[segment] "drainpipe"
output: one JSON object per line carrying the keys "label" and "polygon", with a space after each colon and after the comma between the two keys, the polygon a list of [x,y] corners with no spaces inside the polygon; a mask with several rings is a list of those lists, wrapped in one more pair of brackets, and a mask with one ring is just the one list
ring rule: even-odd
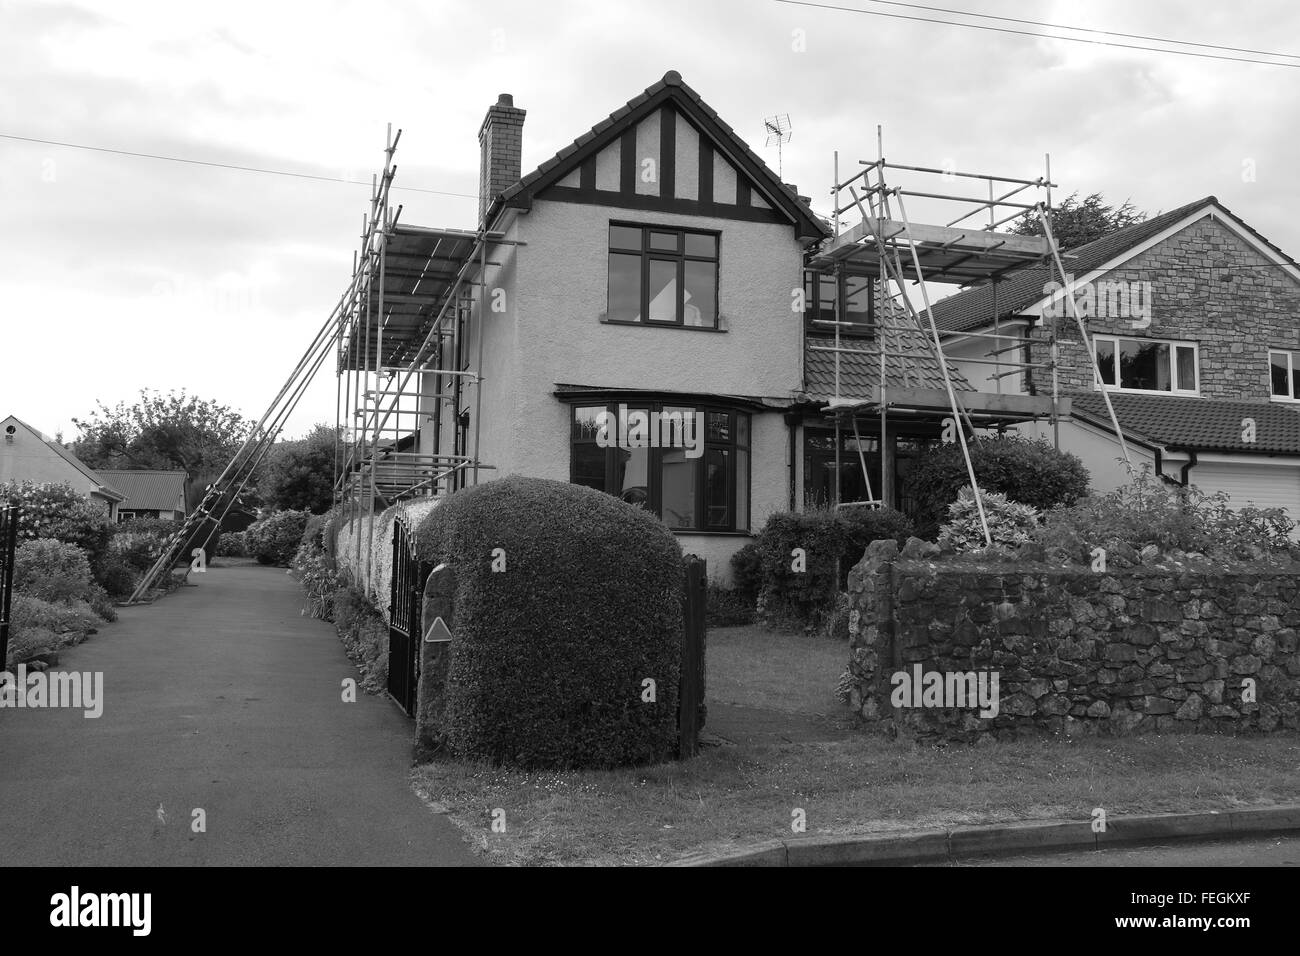
{"label": "drainpipe", "polygon": [[[1171,452],[1185,452],[1188,456],[1188,461],[1181,466],[1179,476],[1176,483],[1185,488],[1189,485],[1189,472],[1198,462],[1197,450],[1191,447],[1179,446],[1169,446],[1167,450]],[[1159,451],[1156,451],[1157,473],[1159,470]]]}
{"label": "drainpipe", "polygon": [[[783,417],[788,430],[789,468],[789,511],[794,512],[796,508],[797,476],[797,430],[802,418],[801,412],[790,410],[785,413]],[[753,464],[751,459],[750,467],[752,471]]]}

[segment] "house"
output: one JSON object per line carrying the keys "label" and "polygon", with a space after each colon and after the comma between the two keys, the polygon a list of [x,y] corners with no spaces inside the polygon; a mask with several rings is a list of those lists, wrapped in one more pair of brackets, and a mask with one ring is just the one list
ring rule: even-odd
{"label": "house", "polygon": [[139,518],[160,518],[166,520],[183,520],[187,513],[186,500],[188,477],[187,472],[174,470],[99,470],[102,475],[125,494],[127,498],[118,505],[118,522]]}
{"label": "house", "polygon": [[[1230,496],[1232,506],[1283,507],[1300,520],[1300,265],[1211,195],[1069,251],[1066,263],[1073,280],[1066,288],[1044,267],[1020,269],[992,285],[965,291],[936,303],[934,314],[953,364],[973,382],[981,382],[990,371],[972,360],[989,353],[986,343],[969,335],[999,330],[1020,336],[1030,368],[1000,380],[1007,391],[1042,395],[1052,389],[1048,371],[1032,365],[1047,363],[1049,325],[1057,320],[1059,390],[1071,398],[1071,410],[1054,429],[1042,423],[1020,426],[1024,432],[1052,439],[1084,460],[1097,490],[1111,490],[1129,480],[1107,396],[1134,467],[1147,466],[1168,481]],[[1068,291],[1081,303],[1096,350],[1104,397],[1074,321],[1061,298]]]}
{"label": "house", "polygon": [[[480,129],[480,234],[489,240],[475,252],[476,233],[402,224],[390,230],[382,261],[357,272],[385,282],[354,301],[382,303],[382,324],[364,304],[345,330],[339,368],[349,379],[340,389],[365,409],[391,392],[405,362],[419,371],[417,415],[409,403],[357,443],[343,479],[363,509],[479,480],[514,473],[585,484],[653,511],[677,534],[684,550],[709,559],[712,576],[728,579],[730,557],[774,512],[863,499],[894,504],[905,496],[907,466],[926,445],[940,440],[951,381],[975,421],[993,428],[1047,413],[1047,401],[1031,396],[986,401],[962,375],[947,375],[925,348],[891,345],[884,369],[865,354],[839,354],[835,340],[873,340],[877,285],[869,268],[841,245],[825,258],[836,237],[796,188],[783,182],[674,70],[531,171],[522,173],[523,110],[505,93],[490,107]],[[872,405],[882,385],[907,394],[881,415]]]}
{"label": "house", "polygon": [[66,448],[11,414],[0,423],[0,484],[28,481],[38,484],[67,484],[80,494],[103,506],[107,519],[116,522],[117,506],[126,497],[104,477],[84,464]]}

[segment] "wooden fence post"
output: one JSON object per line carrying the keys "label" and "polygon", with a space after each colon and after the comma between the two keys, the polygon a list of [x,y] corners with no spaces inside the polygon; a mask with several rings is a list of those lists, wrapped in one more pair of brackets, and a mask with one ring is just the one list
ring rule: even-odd
{"label": "wooden fence post", "polygon": [[704,675],[707,595],[707,562],[691,554],[687,559],[685,569],[685,591],[683,600],[684,634],[680,681],[678,718],[679,726],[679,759],[694,757],[698,751],[698,739],[704,716]]}

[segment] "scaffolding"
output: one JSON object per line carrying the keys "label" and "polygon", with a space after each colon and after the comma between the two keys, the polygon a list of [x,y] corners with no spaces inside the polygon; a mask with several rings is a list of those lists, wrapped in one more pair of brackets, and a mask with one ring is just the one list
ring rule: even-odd
{"label": "scaffolding", "polygon": [[[835,319],[813,319],[820,331],[833,335],[833,345],[808,344],[808,350],[834,354],[834,393],[825,410],[835,424],[835,505],[883,507],[893,479],[888,440],[890,408],[946,414],[951,436],[960,446],[986,544],[992,543],[982,496],[971,459],[971,444],[979,439],[975,426],[1049,418],[1057,448],[1063,407],[1059,379],[1058,321],[1046,322],[1046,357],[1036,362],[1032,351],[1019,358],[1028,338],[1002,330],[996,283],[1008,274],[1032,266],[1045,266],[1059,275],[1064,302],[1092,362],[1094,380],[1104,398],[1126,465],[1133,467],[1097,362],[1095,347],[1077,307],[1052,226],[1050,155],[1043,176],[1027,179],[887,162],[881,130],[877,127],[878,158],[859,161],[860,170],[841,182],[838,151],[834,157],[833,236],[808,259],[818,294],[822,276],[833,276],[836,295]],[[991,332],[941,330],[935,321],[927,284],[992,285]],[[958,372],[943,345],[948,342],[987,341],[989,350],[976,357],[961,357],[961,364],[993,367],[994,394],[960,389],[953,384]],[[865,323],[847,321],[847,276],[876,282],[869,343],[846,344],[844,333]],[[852,428],[867,495],[865,502],[841,501],[841,432],[846,426]],[[868,397],[845,397],[842,390],[842,356],[861,355],[878,362],[879,380]],[[874,491],[858,427],[863,413],[879,415],[880,493]],[[1002,392],[1002,379],[1037,370],[1050,375],[1050,398]],[[1027,214],[1038,216],[1044,236],[1020,236],[995,230]],[[908,197],[944,212],[942,225],[914,221],[908,211]],[[988,196],[953,195],[946,184],[957,181],[983,184]],[[937,371],[942,388],[926,387],[917,369],[925,362]],[[889,384],[891,363],[903,384]],[[845,217],[855,213],[857,221],[845,228]],[[973,220],[987,216],[987,224],[974,225]],[[942,186],[929,186],[937,176]]]}
{"label": "scaffolding", "polygon": [[389,199],[396,168],[392,161],[401,130],[386,146],[383,172],[373,179],[372,196],[336,336],[336,446],[334,480],[335,502],[353,529],[353,572],[369,578],[376,515],[390,505],[417,498],[437,498],[479,481],[482,473],[495,468],[481,460],[484,343],[489,290],[488,270],[502,265],[488,256],[498,247],[524,245],[480,223],[476,230],[423,227],[401,223],[401,205],[393,209]]}
{"label": "scaffolding", "polygon": [[198,548],[208,549],[226,516],[266,458],[318,371],[332,355],[336,366],[335,448],[333,478],[335,504],[355,530],[353,571],[369,576],[371,547],[361,551],[362,526],[372,546],[376,513],[392,504],[418,497],[434,498],[479,481],[480,473],[494,469],[479,459],[487,270],[500,264],[488,258],[490,248],[524,244],[488,229],[482,221],[476,230],[428,228],[400,223],[402,206],[392,206],[390,195],[397,168],[392,161],[402,133],[388,128],[382,172],[372,177],[371,197],[349,283],[288,378],[217,480],[207,487],[201,503],[165,542],[160,555],[125,603],[140,603],[159,579]]}

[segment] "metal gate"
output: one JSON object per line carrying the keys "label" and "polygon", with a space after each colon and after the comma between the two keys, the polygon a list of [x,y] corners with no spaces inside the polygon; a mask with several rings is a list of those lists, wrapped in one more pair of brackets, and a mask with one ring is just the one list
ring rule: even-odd
{"label": "metal gate", "polygon": [[0,505],[0,671],[4,671],[7,658],[16,539],[19,514],[19,506],[15,504]]}
{"label": "metal gate", "polygon": [[422,592],[429,570],[426,563],[418,560],[414,555],[411,529],[406,515],[399,515],[394,524],[389,623],[388,692],[408,716],[415,715],[418,683],[418,659],[421,630]]}

